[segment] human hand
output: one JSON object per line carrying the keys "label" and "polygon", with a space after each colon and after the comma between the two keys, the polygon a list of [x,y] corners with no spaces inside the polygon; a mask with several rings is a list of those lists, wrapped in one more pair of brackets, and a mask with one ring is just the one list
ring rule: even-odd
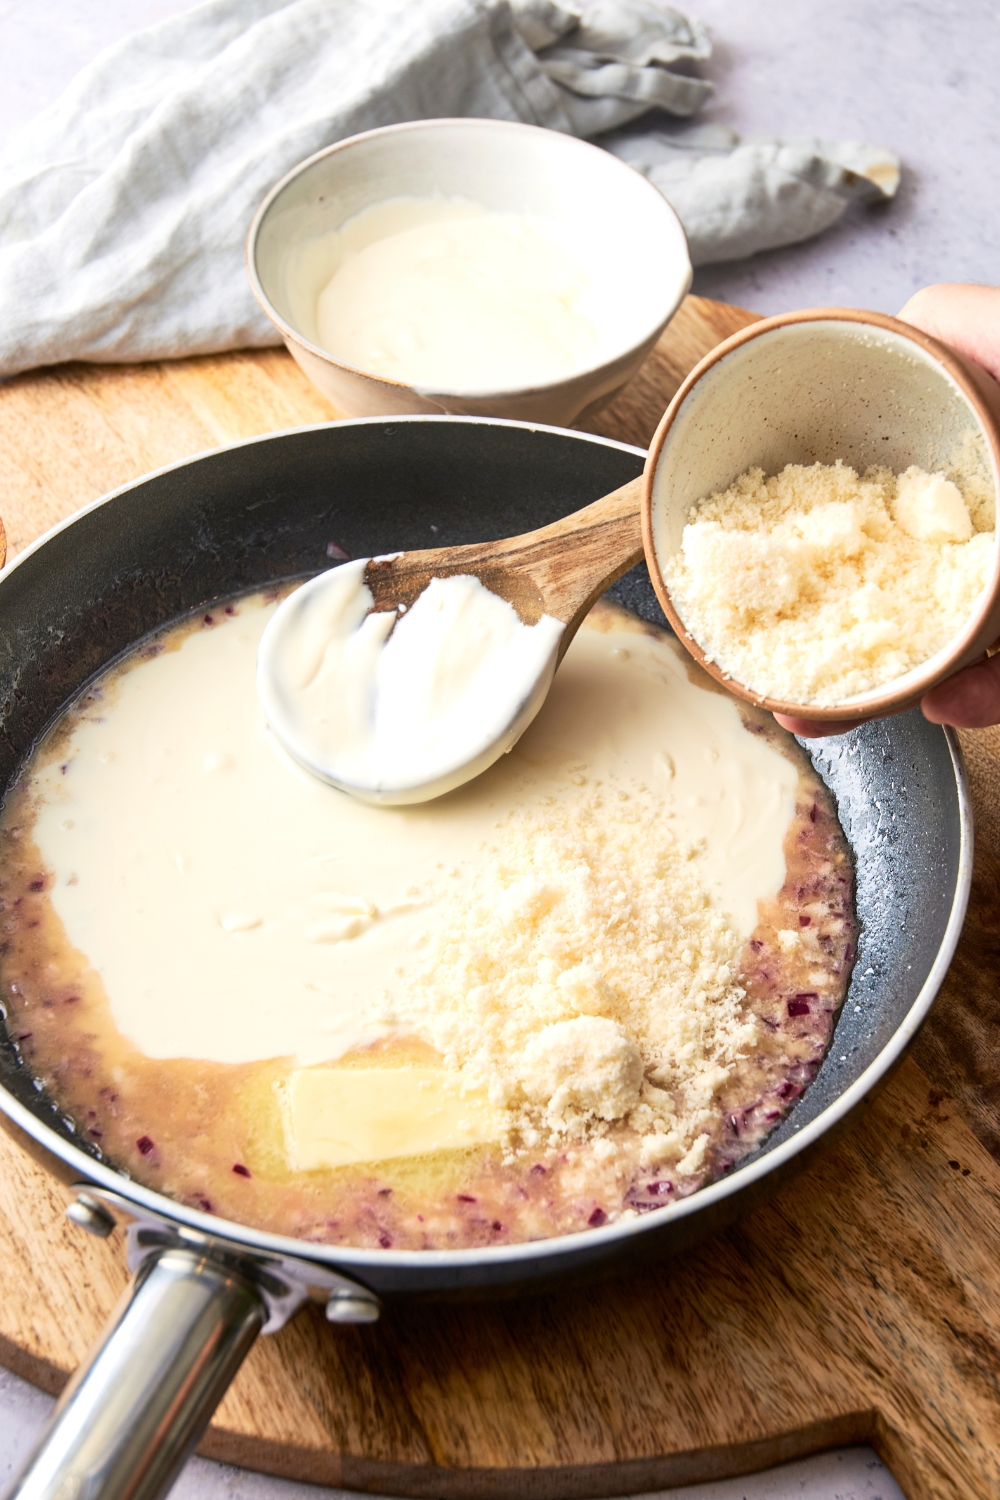
{"label": "human hand", "polygon": [[[923,289],[909,300],[898,315],[900,319],[945,342],[1000,381],[1000,287],[958,284],[941,284]],[[921,700],[921,711],[930,722],[966,728],[981,728],[1000,723],[1000,653],[968,666],[931,689]],[[840,734],[868,721],[864,718],[840,722],[825,722],[774,714],[779,725],[803,737]]]}

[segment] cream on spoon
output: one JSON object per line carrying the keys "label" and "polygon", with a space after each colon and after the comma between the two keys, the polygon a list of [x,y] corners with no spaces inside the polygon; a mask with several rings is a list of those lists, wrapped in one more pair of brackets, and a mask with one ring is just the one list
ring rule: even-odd
{"label": "cream on spoon", "polygon": [[575,514],[538,531],[503,541],[351,561],[311,579],[282,603],[263,635],[257,659],[258,690],[270,727],[286,750],[310,772],[363,800],[395,805],[430,800],[477,776],[514,745],[542,706],[558,663],[587,611],[603,591],[642,556],[639,505],[641,483],[638,479]]}

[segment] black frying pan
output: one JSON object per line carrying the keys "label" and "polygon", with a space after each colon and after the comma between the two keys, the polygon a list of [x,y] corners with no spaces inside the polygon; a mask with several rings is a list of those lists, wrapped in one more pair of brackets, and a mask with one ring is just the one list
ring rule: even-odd
{"label": "black frying pan", "polygon": [[[849,994],[821,1071],[778,1129],[729,1176],[684,1200],[630,1222],[532,1244],[452,1252],[365,1251],[303,1244],[212,1218],[144,1189],[117,1172],[38,1089],[0,1027],[0,1120],[80,1194],[69,1215],[96,1234],[128,1225],[129,1261],[138,1276],[99,1350],[64,1395],[50,1429],[15,1491],[17,1496],[149,1500],[171,1482],[260,1328],[278,1328],[307,1297],[324,1299],[332,1322],[370,1321],[384,1298],[518,1294],[677,1252],[754,1206],[850,1118],[893,1069],[915,1034],[947,970],[964,916],[971,870],[971,834],[965,778],[955,739],[914,712],[809,746],[834,795],[857,865],[860,944]],[[101,500],[24,553],[0,578],[0,790],[8,788],[40,735],[87,681],[145,633],[216,598],[329,566],[330,559],[504,537],[546,524],[620,486],[641,471],[645,455],[638,449],[565,431],[480,419],[415,417],[332,424],[250,441],[164,470]],[[643,565],[618,582],[611,594],[648,620],[665,623]]]}

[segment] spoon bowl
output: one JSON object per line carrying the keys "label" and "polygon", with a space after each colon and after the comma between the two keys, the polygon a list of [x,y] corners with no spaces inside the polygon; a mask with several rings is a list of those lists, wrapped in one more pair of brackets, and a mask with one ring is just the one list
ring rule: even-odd
{"label": "spoon bowl", "polygon": [[537,531],[494,542],[406,552],[346,563],[315,577],[282,602],[262,638],[258,656],[258,690],[268,723],[283,748],[309,772],[363,801],[403,806],[435,798],[476,777],[510,749],[541,709],[557,667],[587,612],[606,589],[643,557],[640,509],[642,481],[637,479],[579,511]]}

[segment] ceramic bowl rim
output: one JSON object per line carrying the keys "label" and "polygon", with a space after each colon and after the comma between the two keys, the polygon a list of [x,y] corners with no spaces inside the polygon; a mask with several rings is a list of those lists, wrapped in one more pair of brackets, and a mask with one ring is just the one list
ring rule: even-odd
{"label": "ceramic bowl rim", "polygon": [[[475,402],[521,399],[549,394],[578,381],[588,380],[646,353],[673,318],[690,289],[693,274],[688,237],[682,221],[673,206],[645,176],[620,158],[578,137],[523,122],[473,117],[445,117],[400,122],[357,133],[319,150],[290,169],[269,191],[253,216],[246,240],[245,263],[251,288],[260,307],[285,340],[296,343],[314,357],[350,375],[381,387],[418,395],[428,400],[439,398]],[[274,204],[292,183],[330,156],[376,138],[443,126],[458,126],[477,129],[525,132],[554,136],[570,147],[594,153],[632,174],[657,200],[676,224],[687,265],[687,273],[681,292],[664,316],[640,338],[599,364],[586,366],[537,385],[486,390],[454,391],[418,386],[353,365],[308,339],[277,311],[263,287],[257,267],[257,245],[263,225]]]}
{"label": "ceramic bowl rim", "polygon": [[947,677],[978,635],[1000,600],[1000,535],[995,540],[990,579],[961,631],[923,663],[882,686],[834,704],[799,703],[758,694],[708,658],[677,612],[664,579],[656,547],[654,521],[656,482],[662,454],[677,416],[692,390],[729,355],[764,334],[808,323],[837,322],[872,326],[916,344],[956,384],[977,417],[987,438],[997,498],[1000,507],[1000,434],[997,417],[990,410],[961,357],[943,342],[896,318],[870,310],[835,307],[801,309],[757,320],[720,343],[691,371],[674,396],[652,439],[644,472],[642,523],[646,559],[654,589],[674,632],[699,665],[730,692],[766,710],[799,719],[830,723],[884,716],[909,709],[927,690]]}

